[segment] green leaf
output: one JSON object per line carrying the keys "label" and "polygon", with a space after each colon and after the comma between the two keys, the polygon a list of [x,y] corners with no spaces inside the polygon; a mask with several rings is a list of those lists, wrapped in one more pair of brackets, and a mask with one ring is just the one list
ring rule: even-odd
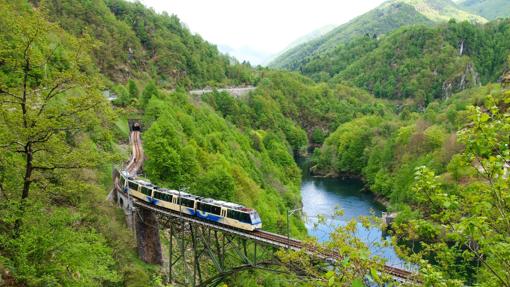
{"label": "green leaf", "polygon": [[330,279],[329,277],[328,286],[333,286],[335,278],[333,275]]}
{"label": "green leaf", "polygon": [[345,267],[349,265],[349,257],[345,257],[342,261],[342,265]]}
{"label": "green leaf", "polygon": [[374,268],[372,268],[370,269],[371,277],[378,283],[382,282],[381,281],[381,280],[377,272]]}
{"label": "green leaf", "polygon": [[360,278],[356,278],[356,279],[352,281],[352,287],[363,287],[365,286],[363,282]]}
{"label": "green leaf", "polygon": [[482,113],[480,117],[480,121],[483,122],[487,122],[489,119],[490,118],[489,115],[485,114],[487,113]]}

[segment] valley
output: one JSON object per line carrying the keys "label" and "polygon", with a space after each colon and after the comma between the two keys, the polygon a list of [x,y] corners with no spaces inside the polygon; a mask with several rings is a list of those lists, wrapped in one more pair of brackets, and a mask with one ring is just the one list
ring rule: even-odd
{"label": "valley", "polygon": [[[175,14],[149,8],[145,1],[101,0],[0,1],[0,154],[0,286],[147,286],[156,287],[201,285],[227,286],[510,286],[510,247],[509,116],[510,92],[506,80],[510,74],[510,17],[505,1],[390,0],[333,28],[321,29],[294,42],[264,68],[222,53]],[[276,247],[257,256],[257,247],[208,231],[210,235],[149,215],[157,209],[152,201],[137,206],[145,216],[161,223],[156,240],[162,251],[162,259],[154,263],[140,255],[141,246],[125,218],[127,213],[106,199],[114,184],[112,174],[130,155],[128,119],[140,122],[145,158],[140,174],[154,185],[222,202],[232,202],[258,211],[264,230],[284,241],[286,236],[299,239],[304,248]],[[211,249],[223,259],[204,265],[199,275],[186,269],[210,254]],[[413,280],[396,281],[387,264],[413,270]],[[397,215],[383,237],[380,215],[383,210]],[[182,260],[170,273],[170,257],[195,251],[194,260]],[[225,250],[202,239],[203,249],[196,248],[195,233],[230,247]],[[321,253],[335,251],[335,261],[314,260],[313,252]],[[188,246],[169,232],[174,228],[190,238]],[[212,22],[213,12],[201,15]],[[375,201],[385,201],[385,208]]]}

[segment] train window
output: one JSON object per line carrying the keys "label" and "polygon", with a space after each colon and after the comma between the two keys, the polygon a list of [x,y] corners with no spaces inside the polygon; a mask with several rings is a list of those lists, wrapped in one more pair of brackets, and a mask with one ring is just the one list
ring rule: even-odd
{"label": "train window", "polygon": [[221,211],[221,207],[220,207],[213,205],[211,207],[211,213],[218,215],[220,215]]}
{"label": "train window", "polygon": [[228,209],[227,212],[227,217],[229,218],[236,219],[235,216],[235,211],[230,209]]}
{"label": "train window", "polygon": [[199,202],[197,205],[197,209],[201,210],[202,211],[215,214],[220,215],[221,212],[221,208],[217,206],[204,203]]}
{"label": "train window", "polygon": [[137,190],[138,190],[138,184],[134,182],[130,181],[128,181],[128,185],[130,189]]}
{"label": "train window", "polygon": [[239,220],[246,223],[251,223],[250,215],[248,213],[240,212],[240,216]]}
{"label": "train window", "polygon": [[208,207],[207,204],[201,203],[203,202],[197,202],[197,208],[198,210],[207,212],[208,211]]}
{"label": "train window", "polygon": [[125,185],[125,181],[124,177],[120,177],[120,182],[122,187],[126,186]]}
{"label": "train window", "polygon": [[146,195],[151,196],[152,190],[146,187],[142,186],[141,188],[141,192]]}
{"label": "train window", "polygon": [[172,195],[164,193],[156,192],[155,192],[154,196],[157,200],[158,199],[165,201],[171,202],[172,200]]}
{"label": "train window", "polygon": [[189,207],[193,208],[194,206],[194,200],[183,198],[179,198],[178,200],[178,204],[181,205],[188,207]]}
{"label": "train window", "polygon": [[228,211],[227,209],[227,217],[230,218],[243,222],[247,223],[251,223],[250,216],[248,213],[245,213],[234,210],[229,209]]}

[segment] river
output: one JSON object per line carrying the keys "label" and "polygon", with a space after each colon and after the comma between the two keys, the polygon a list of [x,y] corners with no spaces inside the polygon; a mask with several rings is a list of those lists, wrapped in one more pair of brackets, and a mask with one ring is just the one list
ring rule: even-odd
{"label": "river", "polygon": [[[319,242],[323,242],[329,240],[329,235],[336,227],[344,225],[353,218],[372,214],[376,216],[380,217],[385,208],[376,201],[372,193],[363,190],[363,184],[360,180],[354,179],[321,178],[313,177],[307,172],[308,168],[306,162],[300,161],[299,164],[303,170],[303,174],[301,192],[303,208],[303,216],[309,235],[316,237]],[[390,238],[385,238],[379,228],[374,228],[366,229],[359,225],[357,236],[363,240],[370,248],[372,254],[379,256],[385,259],[387,264],[396,267],[406,267],[405,263],[397,255],[395,251],[392,247],[382,247],[377,245]],[[331,220],[331,214],[332,216],[339,207],[344,211],[343,215]],[[326,216],[326,220],[317,226],[318,215]]]}

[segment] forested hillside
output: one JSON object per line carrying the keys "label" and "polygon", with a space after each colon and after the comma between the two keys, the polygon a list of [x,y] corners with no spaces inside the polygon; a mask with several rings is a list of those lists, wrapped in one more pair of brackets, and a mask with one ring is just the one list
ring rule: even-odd
{"label": "forested hillside", "polygon": [[56,22],[69,33],[78,36],[89,33],[97,42],[93,50],[95,60],[102,73],[112,81],[125,81],[131,77],[147,79],[151,78],[157,81],[158,85],[169,88],[182,87],[202,87],[206,85],[233,84],[251,83],[248,67],[239,64],[235,64],[235,60],[219,53],[217,47],[206,42],[198,35],[194,35],[185,27],[175,15],[158,15],[152,10],[145,8],[142,4],[123,1],[111,0],[82,1],[78,0],[65,1],[57,0],[43,2],[49,19]]}
{"label": "forested hillside", "polygon": [[393,99],[413,98],[421,106],[436,98],[445,98],[458,91],[490,82],[496,82],[507,68],[505,60],[510,50],[510,42],[507,38],[510,34],[510,22],[506,20],[499,20],[483,25],[472,24],[465,22],[458,23],[453,21],[435,28],[422,26],[404,27],[379,39],[368,36],[361,37],[347,44],[338,46],[334,51],[321,54],[308,58],[301,68],[302,72],[319,81],[348,82],[369,91],[378,97]]}
{"label": "forested hillside", "polygon": [[443,22],[453,19],[481,23],[487,22],[484,18],[467,12],[460,9],[456,4],[449,0],[395,0],[385,2],[378,7],[336,28],[322,37],[302,44],[284,53],[270,63],[270,67],[301,71],[304,62],[309,57],[318,57],[326,53],[330,54],[340,45],[344,45],[356,38],[366,35],[377,38],[401,27],[409,25],[426,25],[431,26],[437,23]]}
{"label": "forested hillside", "polygon": [[400,3],[385,4],[354,19],[349,22],[338,27],[320,38],[304,43],[295,47],[284,53],[270,63],[269,66],[275,68],[280,68],[292,70],[299,70],[302,61],[308,57],[316,54],[320,51],[327,51],[335,48],[337,45],[349,42],[352,39],[366,34],[378,36],[386,33],[406,25],[415,24],[427,24],[431,25],[432,21],[416,11],[411,5]]}

